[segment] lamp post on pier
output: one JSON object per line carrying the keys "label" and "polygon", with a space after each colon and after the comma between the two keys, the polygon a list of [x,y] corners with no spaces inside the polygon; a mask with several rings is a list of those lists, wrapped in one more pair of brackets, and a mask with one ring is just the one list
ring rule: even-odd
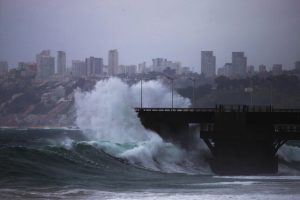
{"label": "lamp post on pier", "polygon": [[250,105],[253,106],[253,94],[254,90],[253,81],[252,79],[251,82],[250,87],[245,88],[244,90],[247,94],[248,92],[250,96]]}
{"label": "lamp post on pier", "polygon": [[271,83],[270,99],[270,103],[272,107],[273,105],[273,86],[272,79],[270,83]]}
{"label": "lamp post on pier", "polygon": [[173,109],[173,90],[174,88],[173,83],[175,78],[173,77],[166,76],[167,79],[171,80],[172,96],[172,102],[171,106],[172,104],[171,108]]}
{"label": "lamp post on pier", "polygon": [[193,92],[192,103],[192,107],[196,106],[195,105],[195,84],[197,79],[195,78],[189,78],[189,80],[193,81]]}
{"label": "lamp post on pier", "polygon": [[141,79],[140,80],[141,84],[140,93],[140,99],[141,97],[140,102],[140,107],[143,108],[143,93],[142,89],[143,83],[143,78],[141,74]]}

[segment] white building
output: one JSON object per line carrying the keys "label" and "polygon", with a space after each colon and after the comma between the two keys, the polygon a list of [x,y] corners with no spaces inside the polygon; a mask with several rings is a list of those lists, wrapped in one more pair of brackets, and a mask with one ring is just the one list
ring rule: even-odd
{"label": "white building", "polygon": [[175,70],[177,74],[180,72],[181,64],[180,62],[176,62],[170,61],[164,58],[155,58],[153,59],[152,60],[152,71],[157,72],[162,72],[168,68],[172,70]]}
{"label": "white building", "polygon": [[77,60],[73,60],[72,63],[72,76],[77,77],[86,77],[87,75],[87,67],[85,62],[83,61]]}
{"label": "white building", "polygon": [[137,66],[135,65],[127,65],[129,66],[125,66],[125,73],[128,77],[129,76],[136,74],[137,70]]}
{"label": "white building", "polygon": [[126,72],[126,66],[124,65],[119,65],[116,70],[114,75],[119,75],[127,73]]}
{"label": "white building", "polygon": [[152,59],[152,71],[157,72],[162,72],[166,67],[166,65],[167,59],[161,58],[154,58],[156,59]]}
{"label": "white building", "polygon": [[38,53],[36,57],[37,67],[37,74],[36,78],[39,80],[48,80],[54,75],[55,71],[55,58],[51,56],[50,50],[43,50],[39,55]]}
{"label": "white building", "polygon": [[144,62],[139,64],[138,63],[137,73],[141,73],[139,74],[144,73],[146,72],[146,62]]}

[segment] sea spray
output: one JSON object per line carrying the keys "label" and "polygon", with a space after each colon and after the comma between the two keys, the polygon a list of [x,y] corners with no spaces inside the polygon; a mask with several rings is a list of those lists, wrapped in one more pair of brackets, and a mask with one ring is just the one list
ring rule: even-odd
{"label": "sea spray", "polygon": [[300,174],[299,168],[300,164],[300,150],[299,146],[289,145],[290,144],[285,144],[278,150],[279,164],[279,174],[282,175],[295,175],[299,176]]}
{"label": "sea spray", "polygon": [[[171,107],[172,103],[172,92],[169,87],[165,85],[158,81],[151,80],[149,81],[143,82],[143,99],[143,107]],[[130,89],[133,98],[131,102],[134,107],[140,107],[140,102],[141,88],[140,83],[131,86]],[[173,99],[174,107],[185,108],[189,107],[191,103],[190,104],[190,100],[181,96],[176,92],[174,92],[173,95]]]}
{"label": "sea spray", "polygon": [[[140,94],[140,88],[139,84],[129,86],[117,78],[111,78],[108,80],[100,81],[95,85],[95,89],[90,92],[86,92],[76,91],[75,96],[77,115],[77,124],[91,140],[95,141],[93,144],[98,146],[106,152],[114,156],[125,159],[132,163],[147,168],[167,172],[187,172],[195,173],[196,169],[186,152],[178,147],[170,143],[164,142],[159,135],[143,127],[136,113],[133,108],[139,106]],[[146,107],[165,107],[170,106],[171,93],[170,89],[157,81],[149,81],[143,83],[143,105]],[[175,93],[174,98],[174,105],[177,107],[188,107],[190,103],[189,99],[184,98]]]}
{"label": "sea spray", "polygon": [[83,93],[78,91],[75,93],[75,97],[77,116],[76,120],[77,124],[81,129],[86,130],[90,129],[93,133],[88,135],[93,139],[118,143],[125,143],[150,140],[155,138],[159,140],[157,135],[145,130],[139,121],[131,103],[133,98],[129,87],[118,79],[114,78],[105,81],[101,81],[97,83],[94,90],[87,93]]}

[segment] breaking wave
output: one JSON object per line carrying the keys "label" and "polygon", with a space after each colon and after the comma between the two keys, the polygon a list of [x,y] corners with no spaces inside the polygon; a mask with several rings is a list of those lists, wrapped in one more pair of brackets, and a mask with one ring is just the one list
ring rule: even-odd
{"label": "breaking wave", "polygon": [[[127,160],[129,163],[153,170],[157,171],[168,172],[193,173],[207,173],[207,169],[205,161],[201,167],[194,165],[193,158],[186,151],[175,145],[165,141],[155,132],[145,129],[138,118],[137,114],[133,108],[140,106],[140,85],[136,84],[132,86],[128,86],[119,79],[115,78],[108,79],[110,80],[101,81],[97,83],[94,90],[90,92],[85,92],[77,91],[75,95],[77,115],[77,124],[84,132],[90,140],[95,142],[99,147],[112,156]],[[149,81],[143,83],[143,106],[148,107],[170,107],[171,93],[170,89],[158,81]],[[182,97],[176,93],[174,95],[174,105],[177,107],[188,107],[190,103],[189,99]],[[202,158],[198,154],[198,159]]]}

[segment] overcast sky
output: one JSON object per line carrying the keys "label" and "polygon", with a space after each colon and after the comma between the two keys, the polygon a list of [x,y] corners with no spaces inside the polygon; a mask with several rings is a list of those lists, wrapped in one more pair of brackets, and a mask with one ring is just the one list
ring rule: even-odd
{"label": "overcast sky", "polygon": [[200,50],[213,50],[217,58],[217,67],[223,66],[224,62],[231,62],[231,51],[244,51],[248,59],[248,64],[258,65],[265,64],[269,67],[275,63],[282,63],[286,69],[293,67],[296,60],[300,60],[300,0],[0,0],[0,60],[7,60],[10,66],[14,66],[20,61],[34,61],[37,53],[44,49],[50,49],[56,57],[56,50],[64,50],[67,54],[69,67],[71,59],[83,59],[89,56],[103,57],[106,64],[109,49],[119,49],[120,64],[137,64],[145,60],[149,66],[152,58],[163,57],[175,61],[181,61],[183,65],[200,69]]}

